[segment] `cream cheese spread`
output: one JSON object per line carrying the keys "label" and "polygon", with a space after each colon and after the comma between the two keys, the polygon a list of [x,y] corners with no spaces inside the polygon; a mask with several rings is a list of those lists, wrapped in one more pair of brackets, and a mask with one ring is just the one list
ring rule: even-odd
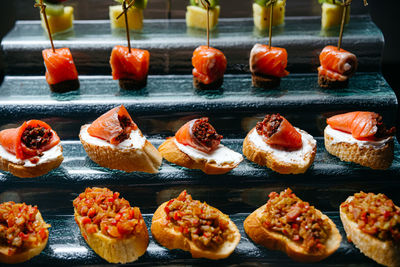
{"label": "cream cheese spread", "polygon": [[210,163],[215,163],[218,165],[231,164],[236,165],[240,163],[243,159],[242,155],[228,148],[221,144],[215,150],[208,154],[198,150],[188,145],[184,145],[178,142],[175,138],[174,141],[179,150],[186,154],[190,157],[195,160],[205,160]]}
{"label": "cream cheese spread", "polygon": [[62,148],[60,144],[59,144],[42,153],[42,156],[39,157],[38,156],[39,160],[36,164],[32,163],[29,159],[22,160],[16,158],[16,155],[9,153],[4,147],[0,145],[0,155],[2,158],[7,160],[15,164],[17,164],[26,167],[34,167],[44,163],[46,163],[55,159],[62,155]]}
{"label": "cream cheese spread", "polygon": [[93,145],[107,147],[111,147],[121,149],[142,149],[146,141],[146,139],[141,133],[139,129],[132,131],[131,132],[129,138],[128,138],[122,142],[117,145],[110,144],[110,143],[106,141],[96,137],[91,136],[87,131],[87,130],[90,125],[86,125],[82,127],[80,134],[80,138],[86,142]]}
{"label": "cream cheese spread", "polygon": [[257,148],[265,151],[272,154],[276,160],[290,164],[295,164],[303,166],[308,164],[310,156],[313,152],[316,146],[316,140],[309,134],[295,127],[296,130],[301,134],[302,138],[302,142],[303,144],[301,148],[297,150],[290,151],[282,149],[275,148],[269,145],[263,140],[262,136],[260,136],[254,128],[249,135],[249,141],[253,143]]}
{"label": "cream cheese spread", "polygon": [[342,131],[336,130],[331,127],[328,125],[325,129],[325,134],[331,136],[333,140],[332,139],[331,144],[345,143],[352,144],[356,144],[360,147],[371,147],[375,149],[379,149],[384,147],[393,137],[388,137],[384,139],[375,141],[368,141],[358,140],[353,137],[350,133],[346,133]]}

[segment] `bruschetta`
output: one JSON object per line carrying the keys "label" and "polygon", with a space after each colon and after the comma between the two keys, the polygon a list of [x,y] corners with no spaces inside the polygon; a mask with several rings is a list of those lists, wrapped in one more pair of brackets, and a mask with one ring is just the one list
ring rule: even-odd
{"label": "bruschetta", "polygon": [[91,124],[82,125],[79,137],[88,156],[99,165],[107,168],[120,170],[128,172],[138,171],[152,173],[157,173],[162,161],[162,157],[158,151],[143,135],[137,126],[133,121],[125,107],[122,105],[112,109],[101,116]]}
{"label": "bruschetta", "polygon": [[393,203],[393,201],[383,194],[366,193],[361,192],[347,198],[345,202],[340,205],[340,215],[348,240],[354,244],[363,254],[381,264],[387,266],[400,266],[400,208]]}
{"label": "bruschetta", "polygon": [[49,125],[42,121],[38,120],[31,120],[23,123],[20,127],[7,129],[0,132],[0,169],[9,172],[15,176],[22,178],[30,178],[43,175],[56,168],[59,167],[63,160],[63,156],[62,153],[63,149],[60,143],[60,139],[57,134]]}
{"label": "bruschetta", "polygon": [[316,154],[316,140],[308,133],[292,126],[284,117],[279,114],[266,115],[263,121],[257,123],[256,127],[251,130],[246,137],[243,143],[243,153],[249,160],[254,162],[261,166],[265,166],[281,174],[297,174],[306,172],[313,162]]}
{"label": "bruschetta", "polygon": [[49,235],[48,228],[51,226],[45,222],[36,206],[27,205],[24,203],[7,202],[0,204],[0,263],[15,264],[24,262],[41,253],[41,252],[46,246]]}
{"label": "bruschetta", "polygon": [[178,197],[170,200],[160,205],[154,214],[152,221],[151,230],[153,236],[156,241],[168,249],[180,249],[190,252],[193,258],[221,259],[229,257],[239,243],[241,236],[238,229],[228,216],[217,209],[205,203],[195,200],[184,190]]}
{"label": "bruschetta", "polygon": [[209,122],[208,118],[205,117],[192,120],[183,125],[176,133],[174,137],[168,138],[164,143],[160,145],[159,150],[164,159],[172,163],[191,169],[199,169],[208,174],[223,174],[228,172],[238,166],[243,159],[242,155],[228,148],[220,143],[222,136],[218,134],[211,124]]}
{"label": "bruschetta", "polygon": [[315,262],[323,260],[332,254],[339,248],[342,238],[336,226],[329,218],[307,202],[303,201],[299,198],[288,188],[279,194],[275,192],[270,193],[268,202],[249,215],[244,222],[244,228],[247,234],[254,242],[272,250],[279,250],[284,252],[295,261],[304,262]]}
{"label": "bruschetta", "polygon": [[147,229],[141,213],[139,207],[132,207],[128,201],[120,197],[118,192],[113,192],[106,188],[88,188],[73,201],[75,220],[79,227],[82,235],[90,247],[102,258],[111,263],[127,263],[135,261],[146,252],[149,241],[149,237]]}

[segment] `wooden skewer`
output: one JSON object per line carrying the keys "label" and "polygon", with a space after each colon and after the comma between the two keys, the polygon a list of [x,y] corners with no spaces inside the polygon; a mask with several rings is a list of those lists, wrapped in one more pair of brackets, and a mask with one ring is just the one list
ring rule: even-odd
{"label": "wooden skewer", "polygon": [[[135,1],[133,0],[132,0],[128,6],[125,8],[128,9],[134,5]],[[124,11],[118,15],[116,19],[118,20],[121,16],[125,14],[125,11]]]}
{"label": "wooden skewer", "polygon": [[275,3],[275,1],[273,0],[271,0],[270,5],[270,15],[269,32],[269,49],[271,49],[272,45],[272,33],[273,17],[273,7]]}
{"label": "wooden skewer", "polygon": [[50,28],[47,17],[46,12],[46,6],[43,2],[43,0],[40,0],[40,3],[37,3],[33,6],[38,7],[40,7],[45,23],[49,38],[51,43],[51,48],[52,46],[53,53],[56,53],[54,45]]}
{"label": "wooden skewer", "polygon": [[[344,8],[343,7],[342,19],[341,24],[339,37],[338,44],[338,50],[340,51],[341,48],[343,35],[345,22],[348,9],[352,1],[353,0],[342,0],[342,5]],[[364,6],[367,6],[368,4],[367,0],[363,0],[364,4]]]}
{"label": "wooden skewer", "polygon": [[210,40],[209,42],[210,36],[210,30],[209,19],[210,3],[209,4],[208,0],[206,0],[207,4],[207,45],[209,49],[210,45]]}
{"label": "wooden skewer", "polygon": [[171,0],[167,0],[167,18],[168,20],[171,19],[171,7],[172,3],[171,5]]}
{"label": "wooden skewer", "polygon": [[116,17],[117,21],[123,14],[125,18],[126,33],[128,46],[128,53],[131,53],[131,49],[130,34],[128,20],[127,13],[128,9],[134,5],[135,1],[136,0],[132,0],[128,6],[126,6],[126,0],[123,0],[122,6],[123,8],[123,12]]}

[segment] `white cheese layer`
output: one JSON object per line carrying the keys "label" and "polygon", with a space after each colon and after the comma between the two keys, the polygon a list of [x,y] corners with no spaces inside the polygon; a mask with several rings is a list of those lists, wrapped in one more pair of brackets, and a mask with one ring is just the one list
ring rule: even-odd
{"label": "white cheese layer", "polygon": [[237,165],[243,160],[243,156],[240,154],[228,148],[221,144],[215,150],[208,154],[198,150],[190,146],[181,144],[175,138],[174,141],[179,150],[186,154],[191,158],[195,160],[205,160],[210,163],[215,163],[221,166],[227,164]]}
{"label": "white cheese layer", "polygon": [[388,142],[392,140],[393,137],[388,137],[384,139],[376,141],[364,141],[355,139],[352,135],[352,134],[347,133],[337,130],[334,129],[328,125],[325,129],[325,133],[333,138],[333,140],[330,144],[346,143],[351,144],[356,144],[360,147],[371,147],[375,149],[379,149],[384,147]]}
{"label": "white cheese layer", "polygon": [[17,159],[15,155],[8,152],[4,147],[0,145],[0,155],[2,158],[7,160],[15,164],[17,164],[26,167],[34,167],[44,163],[46,163],[55,159],[62,155],[62,148],[60,144],[59,144],[46,151],[44,151],[42,156],[38,157],[39,161],[38,162],[34,164],[28,159],[25,160]]}
{"label": "white cheese layer", "polygon": [[275,148],[269,145],[263,140],[262,136],[259,135],[255,129],[253,129],[248,138],[257,148],[265,151],[272,154],[275,159],[289,164],[295,164],[303,166],[308,164],[310,156],[316,146],[316,140],[309,134],[295,127],[296,130],[300,133],[302,137],[302,141],[303,145],[300,149],[291,151]]}
{"label": "white cheese layer", "polygon": [[117,145],[110,144],[110,143],[106,141],[96,137],[91,136],[87,131],[87,130],[90,125],[84,125],[81,130],[80,134],[80,138],[86,142],[93,145],[107,147],[111,147],[121,149],[142,149],[146,141],[146,139],[141,133],[139,129],[135,130],[136,131],[131,131],[129,138],[128,138],[122,142]]}

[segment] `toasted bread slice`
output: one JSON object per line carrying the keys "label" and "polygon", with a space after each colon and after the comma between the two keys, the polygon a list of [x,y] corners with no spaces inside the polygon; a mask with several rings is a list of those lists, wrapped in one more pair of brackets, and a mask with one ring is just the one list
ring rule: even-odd
{"label": "toasted bread slice", "polygon": [[[27,261],[36,256],[40,254],[46,246],[47,245],[49,233],[47,229],[46,230],[47,238],[34,247],[20,252],[18,252],[12,255],[8,255],[9,248],[6,246],[1,246],[0,244],[0,261],[1,263],[12,264],[16,264],[21,263]],[[43,219],[39,210],[36,216],[36,220],[43,222]]]}
{"label": "toasted bread slice", "polygon": [[[181,249],[190,252],[193,258],[221,259],[229,257],[233,252],[240,240],[241,236],[237,227],[230,219],[229,221],[229,229],[234,232],[234,239],[231,241],[225,241],[223,245],[217,250],[206,250],[199,247],[193,242],[185,237],[183,234],[177,231],[173,228],[169,228],[167,225],[166,213],[164,209],[168,202],[166,202],[161,205],[157,209],[153,216],[151,228],[152,235],[157,241],[159,243],[170,250],[175,249]],[[218,210],[221,214],[223,213]]]}
{"label": "toasted bread slice", "polygon": [[284,174],[297,174],[306,172],[308,168],[312,165],[316,154],[316,149],[317,149],[315,140],[311,141],[311,136],[304,131],[297,129],[304,137],[305,134],[309,138],[303,138],[303,146],[305,145],[304,142],[308,142],[312,149],[308,152],[302,155],[301,161],[295,162],[287,162],[283,161],[277,157],[272,151],[263,150],[257,147],[250,139],[250,135],[255,131],[256,131],[254,127],[248,134],[244,140],[243,145],[243,153],[249,160],[254,162],[261,166],[266,166],[271,169],[279,173]]}
{"label": "toasted bread slice", "polygon": [[[9,172],[15,176],[22,178],[31,178],[41,176],[60,166],[64,158],[63,157],[62,152],[58,156],[47,160],[45,162],[37,164],[33,166],[27,166],[21,165],[24,163],[15,163],[5,158],[0,155],[0,168],[1,170]],[[63,151],[61,144],[56,145],[60,148],[61,152]]]}
{"label": "toasted bread slice", "polygon": [[146,228],[142,231],[140,231],[138,235],[133,235],[123,239],[115,238],[105,235],[99,231],[95,233],[88,234],[82,222],[83,217],[79,215],[75,208],[75,219],[78,225],[83,236],[90,247],[101,257],[107,261],[111,263],[125,263],[132,262],[136,260],[146,252],[148,245],[149,241],[149,237],[148,232]]}
{"label": "toasted bread slice", "polygon": [[266,207],[266,203],[249,215],[244,222],[244,229],[247,234],[254,242],[272,250],[279,250],[284,252],[295,261],[304,262],[315,262],[320,261],[331,255],[339,248],[342,238],[335,224],[325,215],[318,210],[315,211],[324,219],[328,219],[332,230],[329,238],[326,243],[326,251],[315,253],[310,253],[304,250],[303,248],[287,237],[277,232],[270,231],[263,226],[261,220],[262,214]]}
{"label": "toasted bread slice", "polygon": [[175,143],[175,137],[173,137],[168,139],[162,143],[158,149],[161,154],[163,158],[170,162],[175,164],[181,166],[191,169],[201,169],[204,173],[212,175],[219,174],[223,174],[228,172],[237,167],[241,162],[235,163],[227,163],[220,165],[214,162],[210,162],[204,159],[196,159],[192,158],[188,155],[180,150]]}
{"label": "toasted bread slice", "polygon": [[[378,263],[387,266],[400,266],[400,247],[395,245],[390,241],[383,241],[379,239],[360,230],[357,223],[351,220],[343,210],[340,206],[340,217],[342,222],[348,239],[365,255],[370,258],[374,260]],[[345,202],[349,202],[354,198],[351,195]]]}
{"label": "toasted bread slice", "polygon": [[340,158],[340,160],[348,162],[353,162],[369,168],[380,170],[386,169],[390,167],[394,158],[394,142],[392,137],[388,139],[383,146],[377,147],[365,145],[361,146],[356,142],[352,143],[346,142],[338,142],[334,136],[330,135],[327,131],[328,126],[324,132],[324,137],[325,147],[327,151],[331,154]]}
{"label": "toasted bread slice", "polygon": [[82,136],[84,130],[85,132],[89,125],[83,125],[79,136],[85,150],[90,158],[99,165],[108,168],[122,170],[128,172],[140,171],[150,173],[157,173],[162,161],[162,156],[154,146],[146,139],[142,149],[132,148],[120,148],[116,146],[108,145],[110,146],[101,146],[87,142]]}

